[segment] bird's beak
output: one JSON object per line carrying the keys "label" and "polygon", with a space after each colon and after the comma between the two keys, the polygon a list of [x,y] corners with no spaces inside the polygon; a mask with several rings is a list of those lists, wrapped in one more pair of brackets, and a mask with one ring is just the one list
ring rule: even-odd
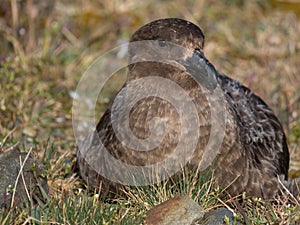
{"label": "bird's beak", "polygon": [[209,90],[214,90],[217,86],[217,79],[218,73],[214,67],[208,60],[200,50],[196,49],[193,53],[182,60],[183,59],[175,60],[180,64],[185,67],[186,71],[193,76],[196,81],[202,86],[203,86]]}

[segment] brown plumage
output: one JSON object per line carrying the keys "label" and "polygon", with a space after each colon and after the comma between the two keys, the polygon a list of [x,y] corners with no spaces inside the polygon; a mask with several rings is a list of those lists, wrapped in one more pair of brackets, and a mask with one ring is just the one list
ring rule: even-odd
{"label": "brown plumage", "polygon": [[[155,40],[147,46],[145,51],[129,49],[131,64],[129,68],[127,81],[116,97],[117,106],[123,104],[129,81],[133,81],[150,76],[166,78],[179,85],[183,88],[192,101],[196,109],[199,120],[199,138],[196,143],[196,147],[191,159],[187,159],[190,166],[199,167],[205,148],[209,141],[212,125],[212,110],[209,103],[218,103],[211,93],[221,90],[223,100],[223,112],[225,116],[224,132],[224,137],[212,165],[215,170],[215,179],[216,186],[227,187],[227,192],[232,195],[237,195],[245,191],[250,196],[272,198],[280,189],[279,181],[286,182],[289,164],[289,154],[285,135],[281,125],[271,109],[255,94],[237,81],[219,73],[215,69],[203,55],[204,39],[203,33],[195,24],[179,19],[162,19],[147,24],[134,33],[130,41]],[[108,178],[100,175],[111,167],[119,165],[110,162],[103,152],[106,148],[111,155],[122,162],[135,166],[142,166],[154,164],[170,156],[180,141],[184,142],[187,148],[194,139],[193,130],[189,131],[184,140],[179,140],[181,123],[179,114],[171,103],[161,98],[151,96],[140,100],[130,109],[129,126],[133,134],[140,139],[145,139],[151,135],[151,126],[160,126],[152,119],[157,117],[162,118],[167,125],[160,145],[148,151],[136,151],[120,142],[113,129],[112,125],[111,108],[106,111],[97,126],[96,130],[78,150],[77,157],[81,175],[86,182],[93,187],[99,187],[100,182],[104,190],[112,190],[119,187]],[[168,63],[148,61],[144,62],[137,62],[136,58],[160,53],[151,50],[165,46],[166,42],[175,43],[191,51],[187,52],[179,52],[176,59],[172,60],[173,54],[159,57],[167,57]],[[145,87],[154,89],[159,85],[158,81],[150,82],[144,81],[139,83],[135,88],[139,90]],[[184,158],[186,152],[178,152],[173,160]],[[122,169],[116,171],[111,176],[124,176]],[[117,131],[122,133],[122,123]],[[99,138],[105,147],[101,146]],[[181,105],[185,107],[184,100]],[[159,140],[159,134],[155,140]],[[154,47],[150,45],[158,45]]]}

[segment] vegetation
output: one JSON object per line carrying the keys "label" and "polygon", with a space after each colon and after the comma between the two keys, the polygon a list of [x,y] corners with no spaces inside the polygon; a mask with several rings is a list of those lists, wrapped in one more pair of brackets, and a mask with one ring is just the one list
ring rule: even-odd
{"label": "vegetation", "polygon": [[[135,0],[121,1],[114,0],[94,1],[67,1],[3,0],[0,5],[0,138],[0,149],[4,151],[16,146],[26,153],[31,147],[34,154],[45,164],[50,192],[47,202],[15,209],[1,211],[0,220],[5,224],[140,224],[149,208],[175,195],[187,193],[200,202],[205,210],[224,205],[230,208],[237,204],[235,198],[228,199],[222,197],[222,190],[210,190],[210,180],[194,179],[182,183],[153,185],[149,187],[125,189],[126,195],[115,200],[98,198],[98,192],[90,193],[76,172],[75,141],[72,128],[72,95],[83,73],[96,58],[128,38],[140,26],[152,20],[167,17],[180,17],[199,24],[206,35],[205,55],[219,70],[239,80],[263,98],[274,110],[282,122],[287,134],[291,156],[290,177],[300,176],[300,63],[300,22],[300,4],[293,1],[270,1],[216,0],[158,1],[139,1]],[[285,197],[276,200],[277,204],[270,204],[259,199],[252,201],[243,196],[246,200],[243,207],[236,207],[237,217],[249,224],[287,224],[287,220],[294,224],[298,224],[300,220],[300,204],[298,199]],[[108,90],[110,94],[99,99],[97,111],[99,119],[117,87]]]}

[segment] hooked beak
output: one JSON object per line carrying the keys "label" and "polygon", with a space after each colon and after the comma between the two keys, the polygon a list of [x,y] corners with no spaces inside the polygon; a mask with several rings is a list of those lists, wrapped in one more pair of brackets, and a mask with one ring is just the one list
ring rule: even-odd
{"label": "hooked beak", "polygon": [[181,59],[176,61],[185,67],[186,71],[193,76],[196,81],[202,86],[203,86],[209,90],[214,90],[217,86],[217,81],[218,73],[214,67],[208,60],[200,50],[196,49],[195,49],[192,55],[183,60]]}

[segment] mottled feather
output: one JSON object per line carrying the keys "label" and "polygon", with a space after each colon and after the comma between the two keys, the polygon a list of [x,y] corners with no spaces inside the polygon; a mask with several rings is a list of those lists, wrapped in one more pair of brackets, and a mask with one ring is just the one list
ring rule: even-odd
{"label": "mottled feather", "polygon": [[[225,129],[225,135],[213,164],[215,171],[215,186],[227,187],[226,191],[232,195],[238,195],[245,191],[249,196],[262,197],[268,199],[277,194],[281,186],[279,180],[283,181],[287,179],[289,163],[289,154],[285,136],[282,126],[273,112],[264,101],[239,82],[217,72],[203,55],[204,39],[203,33],[195,24],[179,19],[162,19],[147,24],[134,33],[130,41],[154,40],[171,42],[182,46],[195,52],[201,60],[190,68],[183,63],[188,62],[185,56],[179,61],[186,69],[159,62],[134,62],[134,53],[130,51],[132,63],[129,67],[128,80],[119,93],[115,102],[121,105],[127,90],[127,82],[147,76],[160,76],[171,80],[181,86],[192,100],[197,110],[200,124],[199,129],[200,138],[197,143],[196,149],[189,164],[194,167],[198,167],[203,155],[204,150],[209,140],[212,126],[212,114],[209,101],[219,101],[215,99],[208,99],[210,95],[210,89],[220,88],[224,97]],[[112,126],[111,107],[107,110],[99,122],[95,132],[89,137],[90,141],[78,151],[77,156],[81,175],[85,181],[94,187],[98,187],[101,182],[103,190],[114,190],[118,188],[118,184],[113,183],[103,177],[90,166],[88,162],[102,163],[104,171],[108,166],[115,167],[103,155],[104,148],[99,146],[99,138],[109,153],[117,159],[125,163],[137,166],[149,165],[162,160],[173,152],[179,142],[180,130],[180,116],[173,106],[167,101],[161,98],[152,96],[138,101],[131,110],[129,116],[130,120],[129,125],[134,135],[140,139],[144,139],[151,135],[150,126],[154,118],[158,117],[164,120],[166,124],[166,133],[161,144],[157,147],[149,151],[135,151],[122,144],[114,132]],[[136,90],[146,87],[156,89],[157,83],[141,82]],[[203,76],[190,76],[198,70],[206,73],[207,77]],[[192,134],[184,140],[187,145],[193,137]],[[176,157],[185,157],[184,153],[179,153]],[[202,82],[199,86],[195,80]],[[191,57],[188,60],[195,59]]]}

